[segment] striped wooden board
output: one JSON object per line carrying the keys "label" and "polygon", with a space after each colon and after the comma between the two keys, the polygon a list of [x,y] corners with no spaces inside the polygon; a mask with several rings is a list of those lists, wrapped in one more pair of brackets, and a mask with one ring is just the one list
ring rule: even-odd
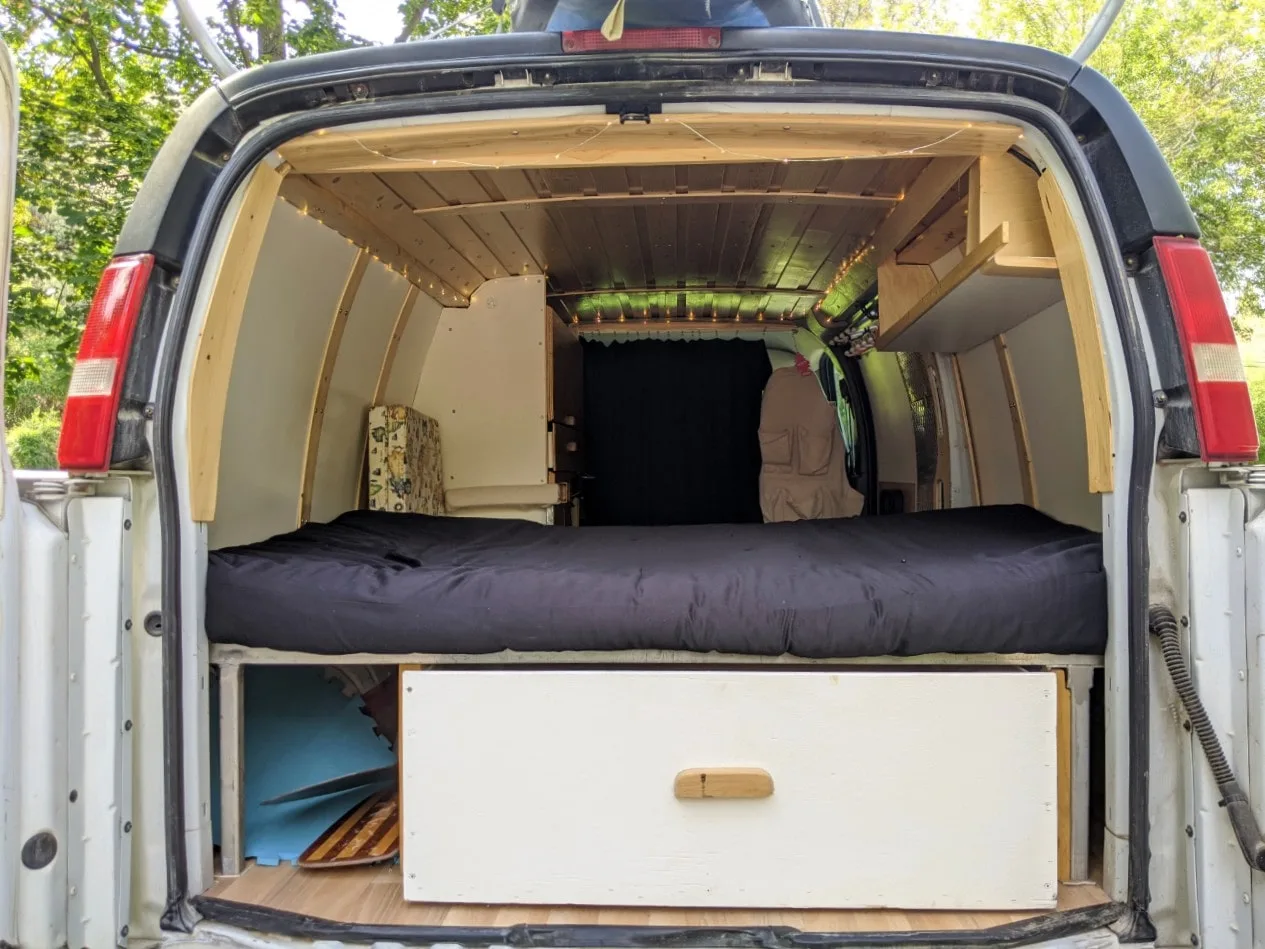
{"label": "striped wooden board", "polygon": [[305,868],[341,867],[382,862],[395,859],[399,852],[400,827],[398,789],[393,788],[378,791],[351,809],[324,833],[299,857],[298,866]]}

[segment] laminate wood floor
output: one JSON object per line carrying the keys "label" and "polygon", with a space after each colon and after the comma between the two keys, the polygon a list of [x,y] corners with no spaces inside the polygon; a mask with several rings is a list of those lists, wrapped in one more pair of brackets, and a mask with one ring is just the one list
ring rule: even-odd
{"label": "laminate wood floor", "polygon": [[[790,926],[801,930],[826,932],[988,928],[1037,916],[1044,913],[867,910],[784,910],[615,907],[551,907],[547,906],[408,903],[403,899],[401,869],[396,865],[306,871],[290,865],[267,867],[249,865],[240,877],[219,877],[206,896],[348,923],[432,926],[508,926],[518,924],[601,924],[667,926]],[[1058,910],[1076,909],[1108,902],[1105,892],[1095,884],[1060,885]]]}

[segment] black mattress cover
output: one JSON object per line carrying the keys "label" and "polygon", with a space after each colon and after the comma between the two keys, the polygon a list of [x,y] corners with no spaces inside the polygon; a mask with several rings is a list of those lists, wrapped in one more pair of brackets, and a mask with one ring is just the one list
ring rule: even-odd
{"label": "black mattress cover", "polygon": [[1102,653],[1107,635],[1106,587],[1100,535],[1056,521],[1021,505],[862,518],[769,524],[656,527],[551,527],[520,521],[357,511],[249,546],[212,551],[208,560],[206,628],[212,642],[315,653],[466,653],[653,649],[830,658],[956,653]]}

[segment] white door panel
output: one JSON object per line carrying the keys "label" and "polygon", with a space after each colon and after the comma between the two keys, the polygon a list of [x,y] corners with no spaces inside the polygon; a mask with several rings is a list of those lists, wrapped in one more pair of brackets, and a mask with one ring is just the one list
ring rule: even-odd
{"label": "white door panel", "polygon": [[130,500],[122,497],[89,497],[70,500],[67,512],[69,536],[69,725],[69,862],[68,917],[69,945],[95,948],[126,944],[130,893],[131,805],[131,651],[130,647],[131,559],[126,538],[131,528]]}
{"label": "white door panel", "polygon": [[20,617],[21,749],[20,841],[36,842],[24,861],[18,894],[21,949],[56,949],[67,944],[67,794],[67,611],[68,539],[64,530],[38,504],[25,502],[20,505],[22,534],[21,587],[23,591],[39,591],[39,595],[27,595],[21,599]]}
{"label": "white door panel", "polygon": [[[1189,632],[1188,663],[1194,683],[1227,757],[1245,792],[1253,797],[1254,784],[1250,779],[1248,718],[1248,655],[1246,634],[1245,499],[1240,491],[1223,488],[1197,488],[1185,492],[1189,549]],[[1244,948],[1251,945],[1253,874],[1243,857],[1206,757],[1191,733],[1191,753],[1193,764],[1193,841],[1196,870],[1196,898],[1203,945]]]}

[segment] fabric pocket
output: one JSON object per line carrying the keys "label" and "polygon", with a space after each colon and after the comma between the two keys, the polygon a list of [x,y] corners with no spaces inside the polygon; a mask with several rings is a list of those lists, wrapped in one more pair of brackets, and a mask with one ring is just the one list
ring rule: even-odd
{"label": "fabric pocket", "polygon": [[824,435],[812,432],[800,426],[797,433],[798,460],[797,471],[803,475],[817,475],[824,474],[829,466],[833,447],[833,438],[831,434]]}
{"label": "fabric pocket", "polygon": [[762,431],[759,432],[759,438],[763,464],[788,468],[792,465],[792,447],[790,431]]}

